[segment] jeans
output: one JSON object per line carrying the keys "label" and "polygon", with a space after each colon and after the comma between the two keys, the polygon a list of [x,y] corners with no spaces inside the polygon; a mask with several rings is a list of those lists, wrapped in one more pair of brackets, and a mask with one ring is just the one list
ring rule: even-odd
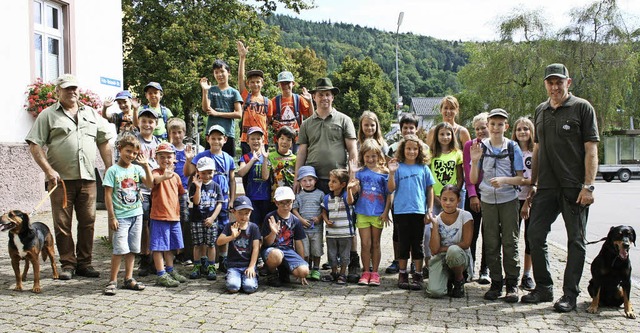
{"label": "jeans", "polygon": [[227,290],[234,292],[240,291],[241,287],[243,291],[250,294],[256,291],[258,287],[258,281],[257,276],[250,278],[245,275],[244,272],[248,267],[241,267],[239,268],[227,268],[226,282],[226,286]]}

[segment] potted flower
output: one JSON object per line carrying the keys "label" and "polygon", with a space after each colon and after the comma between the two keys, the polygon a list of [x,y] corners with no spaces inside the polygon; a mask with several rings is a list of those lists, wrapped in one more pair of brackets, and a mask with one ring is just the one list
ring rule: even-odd
{"label": "potted flower", "polygon": [[[27,99],[24,106],[26,110],[34,116],[35,119],[42,111],[56,102],[57,102],[57,97],[55,91],[55,84],[43,82],[39,77],[35,82],[27,87],[26,95]],[[81,89],[80,88],[78,101],[83,104],[91,107],[100,113],[102,110],[102,103],[98,95],[89,90]]]}

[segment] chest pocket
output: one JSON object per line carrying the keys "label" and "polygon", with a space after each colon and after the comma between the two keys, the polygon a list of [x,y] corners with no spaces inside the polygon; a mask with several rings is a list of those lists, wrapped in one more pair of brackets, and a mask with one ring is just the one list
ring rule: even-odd
{"label": "chest pocket", "polygon": [[556,130],[559,137],[580,137],[581,130],[579,122],[573,119],[562,119],[558,124]]}

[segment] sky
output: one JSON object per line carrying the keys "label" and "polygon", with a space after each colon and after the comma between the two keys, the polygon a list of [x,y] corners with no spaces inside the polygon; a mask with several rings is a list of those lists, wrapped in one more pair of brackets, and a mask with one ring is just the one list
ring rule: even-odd
{"label": "sky", "polygon": [[[555,31],[571,23],[569,13],[571,9],[584,7],[594,2],[594,0],[314,0],[316,8],[302,11],[300,15],[285,9],[278,9],[276,13],[285,14],[306,20],[319,22],[326,21],[348,23],[395,32],[397,28],[399,12],[405,12],[399,33],[408,32],[448,40],[479,41],[498,40],[497,25],[501,18],[518,9],[541,10]],[[627,23],[640,28],[640,0],[617,0],[618,6]]]}

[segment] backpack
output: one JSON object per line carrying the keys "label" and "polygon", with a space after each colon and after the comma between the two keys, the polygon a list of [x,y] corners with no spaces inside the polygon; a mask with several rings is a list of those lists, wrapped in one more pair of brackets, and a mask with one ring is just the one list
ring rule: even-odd
{"label": "backpack", "polygon": [[[302,121],[300,111],[299,112],[300,96],[297,94],[293,94],[294,114],[299,127],[300,126]],[[279,120],[281,119],[281,109],[282,95],[278,95],[275,99],[276,107],[275,113],[273,118]]]}
{"label": "backpack", "polygon": [[[510,159],[511,175],[512,177],[517,175],[516,174],[514,162],[514,157],[515,141],[509,139],[507,146],[507,153],[494,154],[489,150],[483,139],[482,144],[482,155],[479,162],[479,165],[483,166],[483,161],[485,156],[492,157],[498,159],[502,159],[507,157]],[[519,186],[514,186],[515,190],[519,190]]]}
{"label": "backpack", "polygon": [[[347,213],[347,217],[349,221],[349,227],[351,236],[355,235],[354,221],[353,218],[355,215],[353,211],[353,207],[348,204],[347,201],[347,193],[346,188],[343,192],[342,197],[344,205]],[[323,201],[324,207],[329,207],[329,199],[331,195],[327,193],[324,197]]]}

